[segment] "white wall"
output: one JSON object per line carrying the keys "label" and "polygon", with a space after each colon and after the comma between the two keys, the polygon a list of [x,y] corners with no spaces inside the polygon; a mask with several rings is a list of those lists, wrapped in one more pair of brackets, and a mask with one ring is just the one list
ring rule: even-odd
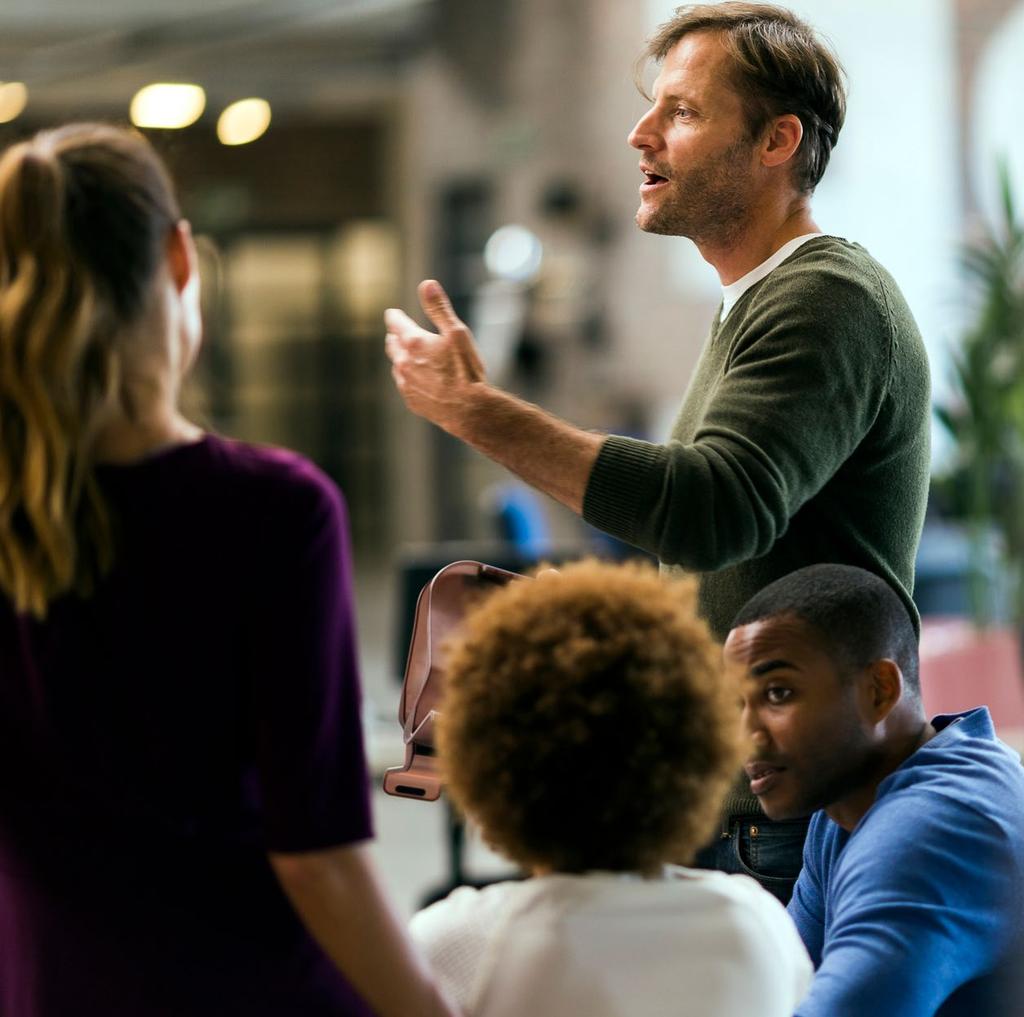
{"label": "white wall", "polygon": [[980,59],[969,106],[969,169],[972,194],[990,226],[997,226],[1002,220],[995,165],[1001,157],[1007,160],[1019,211],[1024,204],[1024,66],[1024,3],[1019,3],[994,33]]}

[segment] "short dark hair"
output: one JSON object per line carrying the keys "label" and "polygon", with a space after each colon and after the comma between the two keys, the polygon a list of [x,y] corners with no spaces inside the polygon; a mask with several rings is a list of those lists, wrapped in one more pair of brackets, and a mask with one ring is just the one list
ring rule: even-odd
{"label": "short dark hair", "polygon": [[823,175],[845,119],[846,106],[845,73],[833,49],[808,24],[783,7],[761,3],[727,2],[683,5],[676,10],[673,18],[661,26],[650,40],[643,57],[660,62],[684,36],[701,30],[718,32],[732,63],[732,78],[744,104],[750,137],[758,138],[772,118],[788,113],[799,117],[805,133],[794,159],[794,181],[803,192],[812,192]]}
{"label": "short dark hair", "polygon": [[565,566],[557,576],[514,582],[494,593],[468,616],[447,662],[445,694],[438,722],[439,760],[454,802],[480,824],[485,840],[523,866],[571,873],[592,870],[651,871],[668,861],[686,863],[710,833],[740,757],[737,692],[723,672],[721,653],[697,612],[694,581],[668,581],[649,566],[603,564],[591,560]]}
{"label": "short dark hair", "polygon": [[793,572],[775,581],[753,596],[738,613],[731,627],[736,628],[769,618],[786,615],[795,616],[814,629],[846,671],[859,670],[880,659],[892,659],[900,667],[909,693],[916,698],[920,696],[917,635],[907,607],[889,584],[878,576],[861,568],[839,564],[817,564]]}

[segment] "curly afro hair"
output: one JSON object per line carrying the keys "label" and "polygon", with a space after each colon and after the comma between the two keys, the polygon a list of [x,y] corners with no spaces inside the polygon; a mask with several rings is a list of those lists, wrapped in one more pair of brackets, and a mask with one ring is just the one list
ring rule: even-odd
{"label": "curly afro hair", "polygon": [[511,583],[472,609],[450,649],[438,737],[441,766],[454,802],[480,826],[486,841],[526,869],[567,872],[598,870],[651,872],[667,861],[687,863],[709,834],[740,755],[736,690],[728,685],[719,650],[697,613],[694,581],[666,581],[648,566],[606,564],[590,560],[567,566],[557,574]]}

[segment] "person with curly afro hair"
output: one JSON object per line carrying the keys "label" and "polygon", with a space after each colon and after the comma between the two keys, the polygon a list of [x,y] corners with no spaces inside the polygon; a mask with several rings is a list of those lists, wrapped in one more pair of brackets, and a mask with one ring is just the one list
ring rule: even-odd
{"label": "person with curly afro hair", "polygon": [[650,566],[585,561],[501,588],[471,609],[449,650],[438,730],[439,761],[452,799],[496,850],[520,865],[532,877],[478,889],[463,887],[414,917],[411,930],[440,981],[468,1017],[672,1017],[724,1017],[742,1013],[789,1017],[809,984],[811,964],[783,907],[750,878],[671,865],[690,861],[711,830],[741,751],[737,692],[723,670],[720,650],[697,615],[695,582],[665,580]]}

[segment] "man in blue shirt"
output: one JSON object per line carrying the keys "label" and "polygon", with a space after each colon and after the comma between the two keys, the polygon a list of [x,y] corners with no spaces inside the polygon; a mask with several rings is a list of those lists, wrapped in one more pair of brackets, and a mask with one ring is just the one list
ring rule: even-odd
{"label": "man in blue shirt", "polygon": [[726,661],[739,672],[744,718],[753,749],[746,771],[765,813],[774,821],[814,813],[804,851],[804,865],[788,908],[817,968],[812,988],[797,1012],[798,1017],[974,1017],[1024,1014],[1009,985],[1024,942],[1024,770],[1017,755],[997,739],[986,707],[926,721],[920,697],[916,637],[905,607],[883,579],[848,565],[816,565],[790,574],[763,589],[739,612],[725,645]]}

